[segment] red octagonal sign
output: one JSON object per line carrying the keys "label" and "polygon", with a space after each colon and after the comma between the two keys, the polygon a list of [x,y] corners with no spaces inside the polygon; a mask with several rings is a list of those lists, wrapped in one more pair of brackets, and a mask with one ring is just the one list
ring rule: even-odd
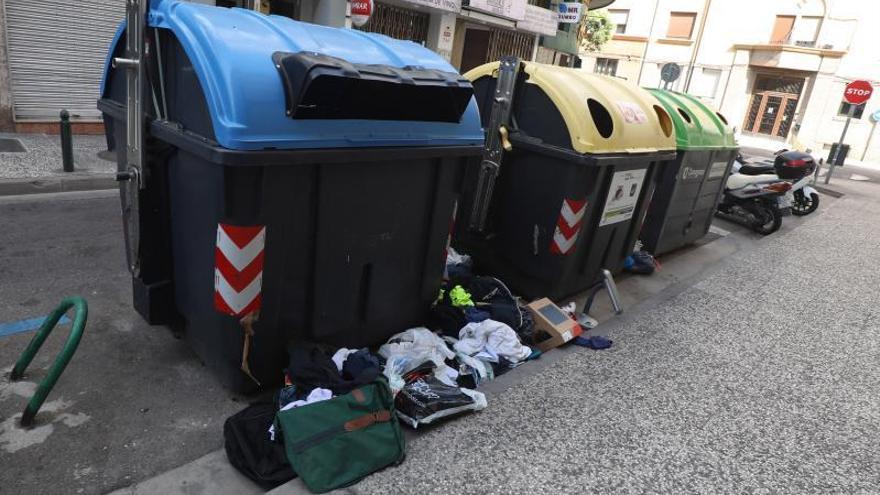
{"label": "red octagonal sign", "polygon": [[858,80],[850,83],[846,86],[844,93],[844,100],[848,103],[855,105],[859,105],[867,101],[870,97],[872,95],[873,89],[870,83],[864,80]]}

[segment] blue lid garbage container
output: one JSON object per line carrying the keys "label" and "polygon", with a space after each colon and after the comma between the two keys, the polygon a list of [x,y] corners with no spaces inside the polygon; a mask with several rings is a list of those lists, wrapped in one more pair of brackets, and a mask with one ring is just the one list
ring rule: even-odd
{"label": "blue lid garbage container", "polygon": [[[237,8],[222,8],[170,0],[152,1],[145,36],[148,43],[144,188],[139,191],[127,229],[134,256],[134,306],[149,322],[178,326],[193,349],[231,389],[245,391],[279,382],[286,363],[286,345],[293,338],[351,347],[380,344],[389,336],[421,322],[440,285],[449,231],[467,164],[478,160],[483,138],[471,84],[435,53],[414,43],[356,31],[317,26]],[[120,171],[125,168],[126,126],[126,73],[108,64],[99,107],[112,124]],[[241,371],[246,329],[239,320],[249,314],[254,321],[247,363],[254,380]],[[123,55],[124,31],[110,48],[109,58]]]}
{"label": "blue lid garbage container", "polygon": [[716,207],[720,199],[738,149],[733,132],[722,115],[690,95],[662,89],[649,89],[651,93],[670,115],[674,126],[677,150],[676,159],[668,163],[657,177],[655,192],[646,216],[640,237],[646,250],[657,256],[697,241],[708,233]]}
{"label": "blue lid garbage container", "polygon": [[[486,228],[480,232],[460,220],[456,228],[455,246],[473,256],[478,269],[497,275],[523,296],[560,298],[585,290],[598,281],[604,268],[617,273],[632,250],[653,191],[653,177],[659,167],[675,156],[670,117],[647,92],[628,82],[573,69],[522,61],[512,93],[511,116],[508,131],[511,149],[505,152],[488,206]],[[479,66],[465,74],[473,83],[484,126],[488,126],[493,107],[499,99],[495,92],[499,77],[499,62]],[[471,210],[481,192],[472,185],[479,182],[470,168],[461,211]]]}

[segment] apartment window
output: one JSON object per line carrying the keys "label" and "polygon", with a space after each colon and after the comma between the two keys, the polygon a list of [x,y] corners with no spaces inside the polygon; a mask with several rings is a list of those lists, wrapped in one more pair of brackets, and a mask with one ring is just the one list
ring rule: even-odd
{"label": "apartment window", "polygon": [[796,45],[803,46],[814,47],[817,39],[818,33],[821,23],[822,17],[816,16],[804,16],[797,19],[792,32],[791,39]]}
{"label": "apartment window", "polygon": [[[852,104],[845,102],[841,102],[838,113],[838,116],[842,116],[844,117],[848,116]],[[855,110],[853,116],[854,119],[861,119],[865,108],[865,104],[863,103],[855,106]]]}
{"label": "apartment window", "polygon": [[700,73],[693,79],[690,91],[691,93],[697,96],[708,98],[714,98],[716,94],[722,72],[721,70],[717,69],[702,68]]}
{"label": "apartment window", "polygon": [[597,58],[594,72],[600,74],[612,76],[616,76],[616,73],[618,65],[618,59],[602,58]]}
{"label": "apartment window", "polygon": [[796,16],[787,15],[777,15],[772,33],[771,34],[770,42],[776,44],[783,44],[789,42],[793,30]]}
{"label": "apartment window", "polygon": [[615,34],[625,34],[628,22],[629,10],[621,9],[609,9],[609,17],[611,21],[615,24]]}
{"label": "apartment window", "polygon": [[669,26],[667,33],[668,38],[690,39],[692,35],[696,17],[696,13],[690,12],[671,12]]}

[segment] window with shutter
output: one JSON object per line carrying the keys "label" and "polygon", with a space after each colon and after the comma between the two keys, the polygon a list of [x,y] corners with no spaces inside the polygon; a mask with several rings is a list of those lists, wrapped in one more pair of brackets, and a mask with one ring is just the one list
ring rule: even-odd
{"label": "window with shutter", "polygon": [[696,17],[696,13],[690,12],[672,12],[670,15],[669,27],[667,33],[667,38],[689,39],[691,38]]}

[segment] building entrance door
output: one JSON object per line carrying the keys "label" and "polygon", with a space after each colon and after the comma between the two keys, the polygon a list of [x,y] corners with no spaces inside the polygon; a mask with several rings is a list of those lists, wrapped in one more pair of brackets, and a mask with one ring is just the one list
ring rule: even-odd
{"label": "building entrance door", "polygon": [[801,78],[790,78],[762,75],[758,75],[755,82],[755,87],[749,105],[743,130],[749,132],[780,138],[787,138],[793,122],[798,102],[805,80]]}

